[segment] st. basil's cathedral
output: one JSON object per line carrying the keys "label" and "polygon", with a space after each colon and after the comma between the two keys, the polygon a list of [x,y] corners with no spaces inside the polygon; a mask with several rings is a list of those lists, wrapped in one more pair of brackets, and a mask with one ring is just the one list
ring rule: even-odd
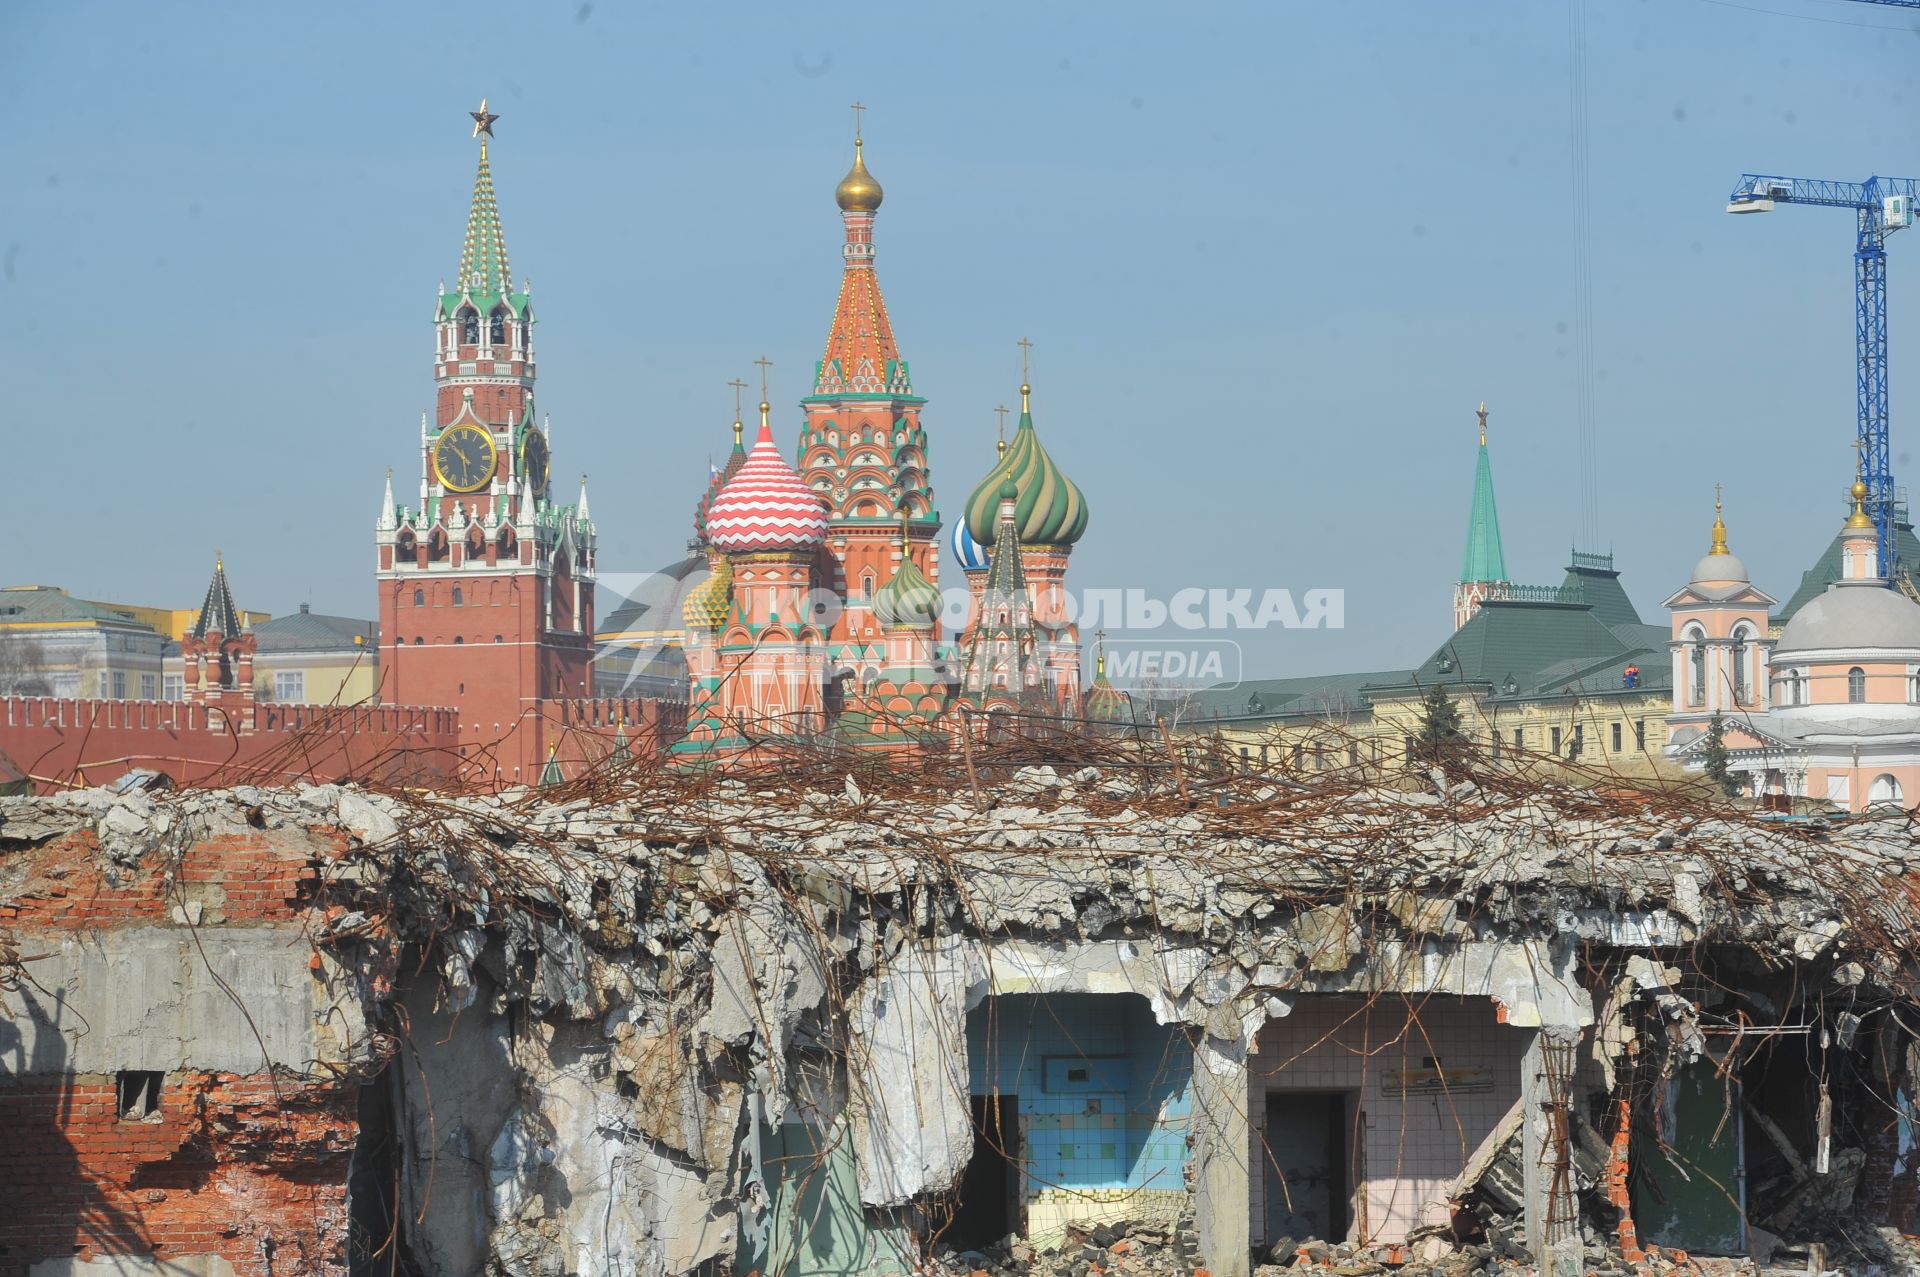
{"label": "st. basil's cathedral", "polygon": [[1083,715],[1080,638],[1066,603],[1065,568],[1088,522],[1085,497],[1040,444],[1024,383],[1019,428],[967,500],[947,542],[967,580],[970,605],[955,636],[945,634],[940,584],[942,523],[935,501],[922,408],[892,325],[875,268],[874,224],[884,196],[856,135],[853,166],[834,191],[844,231],[841,282],[824,350],[815,368],[793,464],[776,441],[764,398],[756,438],[748,450],[738,422],[728,463],[714,474],[694,513],[695,545],[707,557],[708,575],[686,598],[684,647],[690,681],[688,732],[679,752],[738,749],[780,737],[824,735],[853,747],[896,748],[947,740],[976,712],[981,729],[1003,714],[1010,730],[1029,731]]}
{"label": "st. basil's cathedral", "polygon": [[[1066,567],[1088,521],[1085,497],[1046,451],[1033,422],[1030,386],[1022,384],[1019,423],[943,538],[922,411],[875,273],[874,224],[884,196],[856,135],[853,166],[834,190],[844,232],[839,292],[791,455],[776,440],[763,380],[757,432],[750,444],[736,419],[731,452],[696,501],[693,547],[707,570],[680,605],[686,673],[685,729],[673,752],[697,758],[801,738],[865,748],[944,746],[965,730],[1045,731],[1092,711],[1109,718],[1120,699],[1103,683],[1083,694],[1080,637],[1066,600]],[[458,707],[468,749],[513,758],[512,775],[531,776],[570,733],[609,736],[632,718],[660,721],[657,703],[594,701],[596,542],[584,482],[577,503],[561,504],[552,492],[549,424],[535,411],[534,309],[528,285],[512,280],[490,164],[493,113],[473,112],[481,152],[458,276],[440,289],[434,313],[436,408],[422,423],[418,505],[396,503],[390,478],[376,526],[384,699]],[[966,579],[971,606],[954,630],[939,586],[943,540]]]}

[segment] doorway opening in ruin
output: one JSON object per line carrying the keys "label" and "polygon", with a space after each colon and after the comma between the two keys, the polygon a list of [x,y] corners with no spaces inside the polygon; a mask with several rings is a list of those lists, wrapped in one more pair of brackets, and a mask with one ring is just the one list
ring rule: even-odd
{"label": "doorway opening in ruin", "polygon": [[1642,1237],[1652,1244],[1711,1255],[1738,1255],[1746,1250],[1743,1089],[1737,1072],[1706,1056],[1677,1067],[1651,1098],[1653,1110],[1636,1130],[1633,1149],[1636,1164],[1632,1195],[1636,1224]]}
{"label": "doorway opening in ruin", "polygon": [[1267,1237],[1271,1243],[1286,1238],[1336,1240],[1345,1239],[1351,1226],[1352,1174],[1348,1148],[1352,1107],[1357,1098],[1354,1092],[1275,1090],[1266,1095],[1265,1145]]}
{"label": "doorway opening in ruin", "polygon": [[1886,1067],[1875,1060],[1879,1044],[1850,1012],[1822,1019],[1815,1009],[1773,1012],[1782,1024],[1701,1027],[1705,1050],[1688,1060],[1671,1041],[1642,1061],[1631,1083],[1630,1191],[1634,1223],[1643,1240],[1704,1255],[1741,1255],[1778,1237],[1792,1249],[1817,1232],[1822,1213],[1845,1213],[1860,1191],[1873,1135],[1857,1114],[1890,1110],[1891,1104],[1874,1080]]}
{"label": "doorway opening in ruin", "polygon": [[349,1243],[348,1270],[350,1277],[419,1277],[420,1271],[410,1252],[398,1209],[401,1160],[400,1127],[396,1117],[394,1088],[384,1072],[359,1088],[357,1115],[359,1130],[348,1172]]}
{"label": "doorway opening in ruin", "polygon": [[1020,1148],[1019,1100],[1017,1094],[972,1095],[973,1153],[960,1180],[947,1239],[961,1249],[986,1247],[1024,1229],[1020,1201]]}

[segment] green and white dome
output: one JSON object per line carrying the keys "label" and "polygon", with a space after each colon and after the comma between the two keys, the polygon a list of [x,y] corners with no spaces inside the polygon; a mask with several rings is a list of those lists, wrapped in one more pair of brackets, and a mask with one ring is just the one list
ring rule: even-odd
{"label": "green and white dome", "polygon": [[963,517],[968,531],[981,546],[994,545],[1002,483],[1011,481],[1015,489],[1015,512],[1021,543],[1025,546],[1071,546],[1085,533],[1089,511],[1082,491],[1059,468],[1039,440],[1029,408],[1030,387],[1022,385],[1022,412],[1017,432],[1001,459],[966,500]]}

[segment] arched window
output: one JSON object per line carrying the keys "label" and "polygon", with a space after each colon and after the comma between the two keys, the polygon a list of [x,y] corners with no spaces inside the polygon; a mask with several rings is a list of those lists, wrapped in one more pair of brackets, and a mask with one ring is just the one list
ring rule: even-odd
{"label": "arched window", "polygon": [[476,311],[471,308],[465,308],[460,312],[461,332],[462,345],[475,346],[479,344],[479,317]]}
{"label": "arched window", "polygon": [[454,645],[464,645],[464,637],[457,635],[454,640]]}
{"label": "arched window", "polygon": [[1733,699],[1736,705],[1745,704],[1749,698],[1749,685],[1747,673],[1748,643],[1748,632],[1745,627],[1737,627],[1733,632],[1731,654]]}
{"label": "arched window", "polygon": [[464,602],[462,587],[456,586],[452,590],[452,597],[451,601],[453,606],[462,606]]}
{"label": "arched window", "polygon": [[416,588],[413,593],[413,605],[417,607],[425,607],[425,597],[424,590],[420,588]]}
{"label": "arched window", "polygon": [[1876,777],[1871,783],[1869,791],[1869,803],[1897,803],[1903,800],[1903,791],[1898,779],[1890,774],[1883,774]]}
{"label": "arched window", "polygon": [[423,638],[417,635],[413,641],[414,645],[418,646],[423,644]]}
{"label": "arched window", "polygon": [[1689,706],[1699,706],[1705,704],[1706,672],[1706,651],[1704,635],[1699,629],[1689,631],[1687,693]]}
{"label": "arched window", "polygon": [[1858,704],[1866,702],[1866,678],[1862,667],[1853,667],[1848,672],[1848,697],[1849,703]]}
{"label": "arched window", "polygon": [[863,600],[872,600],[875,589],[875,578],[871,569],[862,573],[861,582],[861,595]]}
{"label": "arched window", "polygon": [[491,313],[489,328],[489,343],[496,346],[504,345],[506,341],[506,330],[507,314],[504,308],[497,308]]}

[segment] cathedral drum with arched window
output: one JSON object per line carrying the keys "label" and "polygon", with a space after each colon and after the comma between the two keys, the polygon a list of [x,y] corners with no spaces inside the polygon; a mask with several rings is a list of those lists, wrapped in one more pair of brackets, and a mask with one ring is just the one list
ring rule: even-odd
{"label": "cathedral drum with arched window", "polygon": [[[1696,566],[1695,579],[1672,599],[1677,670],[1686,673],[1670,720],[1670,753],[1698,767],[1707,715],[1721,717],[1729,767],[1752,791],[1822,800],[1856,812],[1871,804],[1898,803],[1920,783],[1920,606],[1889,586],[1877,563],[1877,530],[1864,510],[1865,484],[1853,485],[1853,512],[1840,533],[1842,578],[1798,608],[1767,651],[1765,612],[1750,617],[1742,605],[1762,599],[1725,551],[1724,527],[1716,522],[1715,552]],[[1763,693],[1747,704],[1742,689]]]}

